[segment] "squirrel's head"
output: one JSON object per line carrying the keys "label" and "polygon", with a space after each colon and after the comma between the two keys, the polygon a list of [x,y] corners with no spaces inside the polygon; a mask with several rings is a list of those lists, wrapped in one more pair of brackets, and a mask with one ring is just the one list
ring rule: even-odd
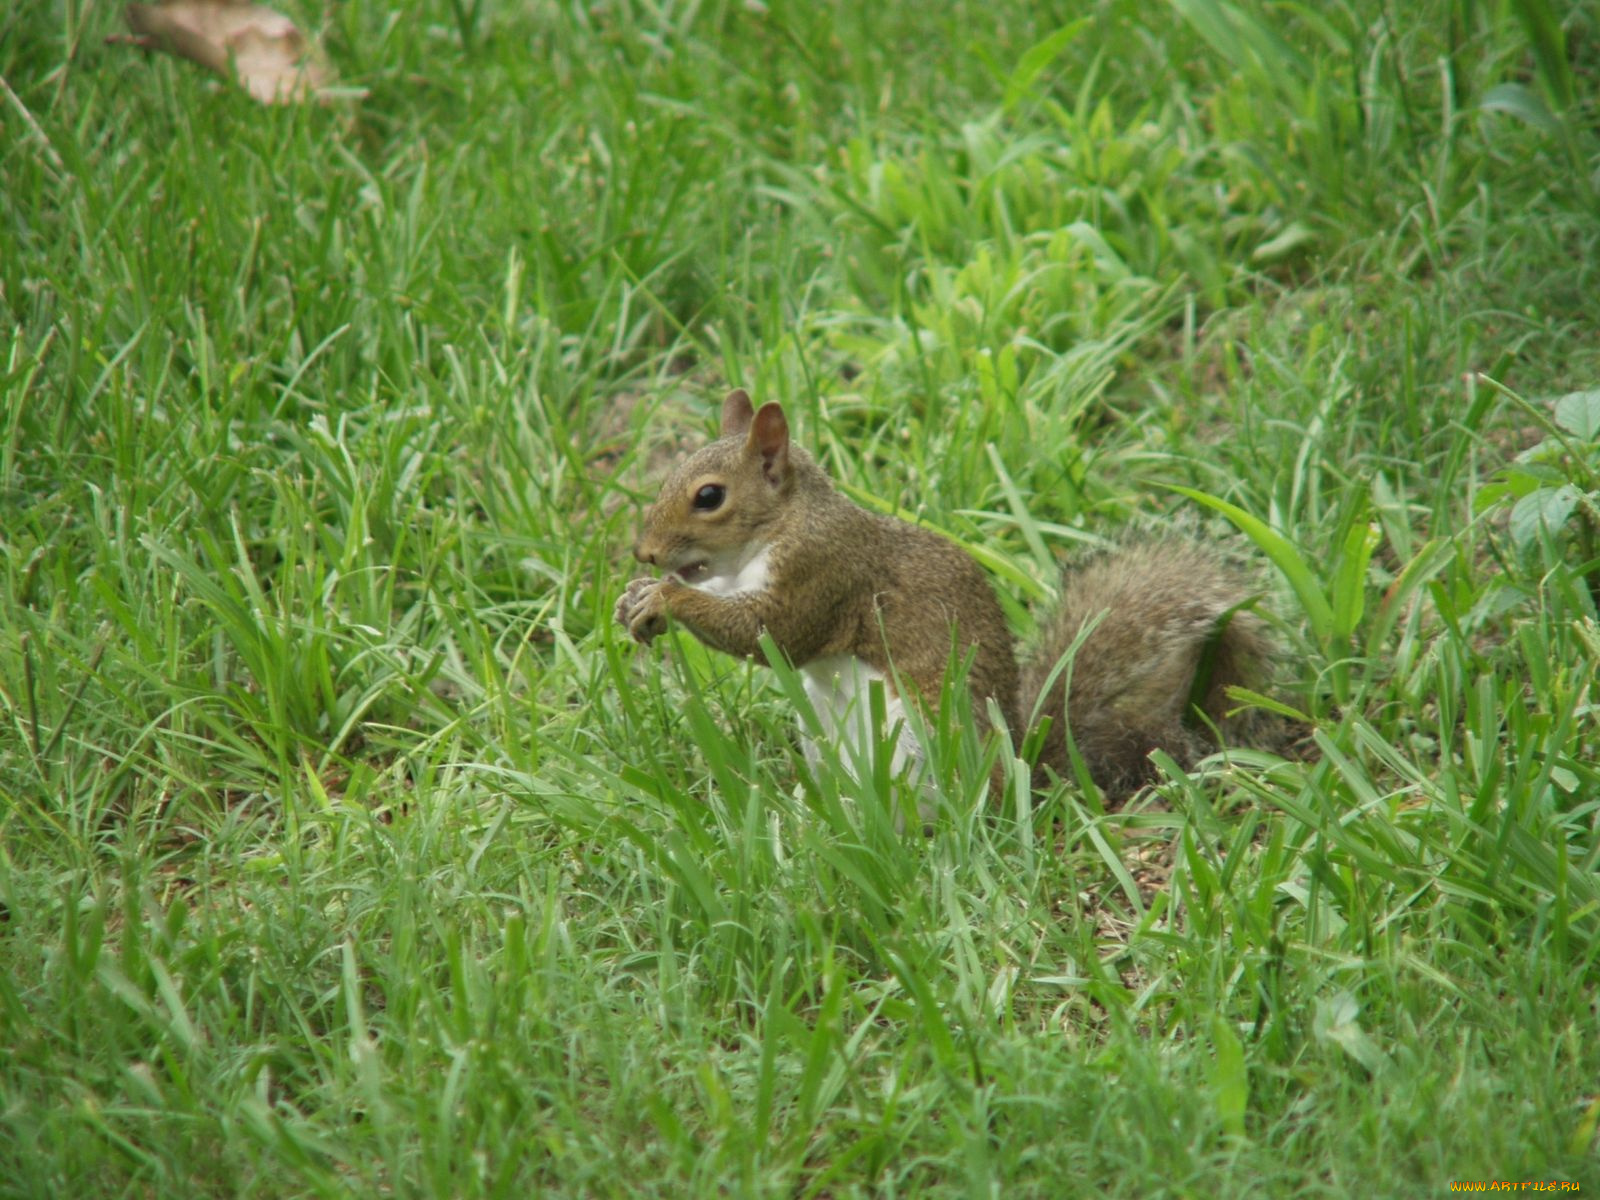
{"label": "squirrel's head", "polygon": [[721,437],[684,459],[665,480],[658,499],[645,513],[642,532],[634,548],[635,557],[691,584],[736,568],[771,542],[772,528],[795,488],[796,457],[803,459],[803,451],[791,446],[788,423],[780,406],[772,401],[755,410],[747,393],[741,389],[730,392],[723,402]]}

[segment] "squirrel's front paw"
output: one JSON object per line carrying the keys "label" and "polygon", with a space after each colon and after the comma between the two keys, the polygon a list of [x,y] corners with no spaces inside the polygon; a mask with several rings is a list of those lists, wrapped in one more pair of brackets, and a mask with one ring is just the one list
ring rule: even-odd
{"label": "squirrel's front paw", "polygon": [[661,592],[661,581],[653,578],[637,578],[629,583],[617,602],[614,614],[617,621],[627,627],[631,636],[642,644],[646,644],[666,631],[667,624],[665,604]]}

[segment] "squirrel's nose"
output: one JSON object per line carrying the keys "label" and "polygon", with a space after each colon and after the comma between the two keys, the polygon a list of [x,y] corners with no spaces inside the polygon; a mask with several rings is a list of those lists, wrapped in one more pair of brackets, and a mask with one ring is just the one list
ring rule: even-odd
{"label": "squirrel's nose", "polygon": [[654,565],[656,561],[655,555],[645,549],[642,541],[637,541],[633,547],[633,554],[638,562]]}

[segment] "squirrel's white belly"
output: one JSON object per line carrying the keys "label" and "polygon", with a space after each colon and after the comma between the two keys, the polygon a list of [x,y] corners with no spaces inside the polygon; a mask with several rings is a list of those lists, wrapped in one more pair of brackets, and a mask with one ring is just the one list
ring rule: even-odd
{"label": "squirrel's white belly", "polygon": [[[842,764],[854,774],[857,769],[870,770],[871,754],[878,741],[898,728],[893,751],[892,772],[897,775],[909,764],[920,764],[925,756],[907,721],[905,703],[892,689],[882,672],[851,655],[835,655],[814,660],[801,668],[805,692],[818,718],[822,738],[838,746]],[[870,690],[875,682],[883,686],[885,693],[884,727],[873,730]],[[815,748],[808,743],[807,754],[813,764],[818,758]]]}
{"label": "squirrel's white belly", "polygon": [[730,561],[713,559],[710,564],[710,573],[704,578],[690,585],[702,591],[723,597],[763,591],[769,585],[771,549],[769,545],[741,562],[737,557]]}

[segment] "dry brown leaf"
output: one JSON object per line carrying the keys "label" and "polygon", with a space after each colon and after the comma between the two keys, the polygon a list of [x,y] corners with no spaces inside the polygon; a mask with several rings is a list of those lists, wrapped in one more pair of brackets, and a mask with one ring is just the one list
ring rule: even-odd
{"label": "dry brown leaf", "polygon": [[330,83],[331,71],[315,47],[287,17],[262,6],[218,0],[176,0],[172,3],[127,5],[126,16],[137,44],[166,50],[197,63],[225,77],[234,79],[261,103],[296,103],[315,98]]}

